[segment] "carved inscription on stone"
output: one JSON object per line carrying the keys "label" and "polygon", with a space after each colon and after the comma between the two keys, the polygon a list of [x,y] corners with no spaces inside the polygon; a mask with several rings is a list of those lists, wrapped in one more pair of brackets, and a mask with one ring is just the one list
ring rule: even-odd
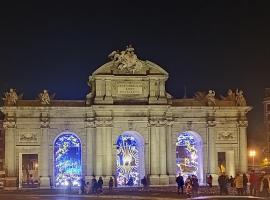
{"label": "carved inscription on stone", "polygon": [[217,139],[220,140],[226,140],[224,141],[231,140],[235,140],[236,138],[236,137],[233,131],[218,131],[217,135]]}
{"label": "carved inscription on stone", "polygon": [[120,82],[116,83],[117,90],[117,94],[120,95],[139,95],[143,94],[143,85],[142,83],[130,82]]}

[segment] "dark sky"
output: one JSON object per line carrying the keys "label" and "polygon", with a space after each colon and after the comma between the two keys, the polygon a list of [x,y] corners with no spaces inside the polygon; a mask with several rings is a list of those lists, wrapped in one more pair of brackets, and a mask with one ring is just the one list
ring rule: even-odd
{"label": "dark sky", "polygon": [[133,44],[140,59],[153,61],[163,67],[170,75],[167,85],[167,91],[175,97],[183,97],[183,89],[186,84],[188,96],[192,97],[195,91],[213,89],[218,94],[225,94],[228,89],[243,89],[247,98],[247,103],[255,108],[249,115],[249,143],[253,145],[265,139],[262,131],[263,117],[262,102],[265,87],[270,87],[270,26],[269,5],[264,1],[232,1],[228,0],[210,1],[190,0],[186,1],[164,1],[160,3],[153,1],[114,1],[102,2],[98,5],[88,1],[74,1],[70,4],[66,1],[58,1],[50,4],[46,1],[34,1],[30,3],[24,3],[32,1],[13,1],[9,5],[1,3],[0,8],[0,93],[11,87],[17,88],[18,93],[23,93],[26,99],[35,98],[40,91],[45,88],[56,95],[56,99],[84,99],[88,91],[87,81],[88,75],[107,61],[107,55],[113,50],[122,49],[129,44]]}

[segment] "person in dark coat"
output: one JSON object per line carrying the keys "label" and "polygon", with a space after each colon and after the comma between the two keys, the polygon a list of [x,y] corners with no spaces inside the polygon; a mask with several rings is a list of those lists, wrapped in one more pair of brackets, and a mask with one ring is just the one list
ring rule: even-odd
{"label": "person in dark coat", "polygon": [[148,185],[146,176],[145,175],[143,179],[141,179],[141,183],[143,186],[143,190],[146,190]]}
{"label": "person in dark coat", "polygon": [[97,181],[95,177],[95,175],[92,179],[91,185],[92,189],[92,193],[97,193]]}
{"label": "person in dark coat", "polygon": [[194,196],[198,195],[199,186],[199,182],[197,176],[193,175],[192,175],[191,179],[192,183],[192,192]]}
{"label": "person in dark coat", "polygon": [[81,194],[84,194],[85,192],[85,181],[82,177],[81,179],[80,183],[81,181],[80,186]]}
{"label": "person in dark coat", "polygon": [[180,194],[180,190],[181,188],[181,193],[183,196],[184,190],[184,181],[183,176],[180,175],[182,174],[179,174],[176,179],[177,187],[178,185],[178,194]]}
{"label": "person in dark coat", "polygon": [[103,191],[103,181],[102,177],[99,177],[99,179],[97,183],[97,187],[98,185],[97,189],[98,193],[102,193]]}
{"label": "person in dark coat", "polygon": [[220,189],[220,195],[224,194],[226,195],[228,194],[228,190],[227,185],[228,181],[227,177],[223,172],[218,178],[218,182]]}
{"label": "person in dark coat", "polygon": [[113,183],[114,185],[113,180],[113,179],[114,178],[110,177],[109,182],[109,191],[112,191],[113,187]]}
{"label": "person in dark coat", "polygon": [[247,195],[247,189],[248,185],[247,187],[248,182],[248,178],[246,174],[244,172],[243,177],[243,194],[246,195]]}

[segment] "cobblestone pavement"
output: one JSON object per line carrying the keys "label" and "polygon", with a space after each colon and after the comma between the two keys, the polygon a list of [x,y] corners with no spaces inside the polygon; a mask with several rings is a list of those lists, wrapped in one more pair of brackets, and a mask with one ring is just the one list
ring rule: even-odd
{"label": "cobblestone pavement", "polygon": [[[91,199],[102,199],[100,198],[109,199],[120,199],[124,200],[137,199],[145,200],[154,199],[158,200],[173,199],[185,199],[186,197],[179,194],[178,196],[176,186],[165,186],[161,187],[151,187],[146,191],[144,191],[140,188],[116,188],[110,193],[106,187],[103,193],[99,195],[94,194],[84,195],[79,195],[77,189],[73,189],[72,193],[68,194],[66,190],[52,189],[22,189],[14,191],[3,191],[5,190],[0,191],[0,199],[3,200],[7,199],[8,200],[12,199],[19,200],[35,200],[39,199],[44,200],[62,200],[67,199],[71,200],[84,199],[86,198]],[[219,194],[219,190],[218,187],[211,187],[213,188],[205,187],[200,187],[199,191],[198,196],[215,195]],[[232,189],[228,189],[230,194],[234,194],[234,191]]]}

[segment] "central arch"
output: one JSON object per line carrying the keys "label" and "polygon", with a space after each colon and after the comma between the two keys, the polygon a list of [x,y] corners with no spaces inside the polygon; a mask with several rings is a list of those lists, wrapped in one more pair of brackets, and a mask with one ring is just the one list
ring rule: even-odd
{"label": "central arch", "polygon": [[73,187],[74,186],[79,186],[82,169],[81,154],[81,143],[79,139],[74,133],[68,132],[63,132],[63,133],[59,135],[56,139],[54,143],[54,178],[56,187],[66,186],[70,184],[71,183]]}
{"label": "central arch", "polygon": [[144,161],[144,141],[142,136],[138,133],[134,131],[127,131],[117,137],[116,144],[116,177],[117,185],[120,186],[136,186],[140,185],[140,180],[145,176]]}

